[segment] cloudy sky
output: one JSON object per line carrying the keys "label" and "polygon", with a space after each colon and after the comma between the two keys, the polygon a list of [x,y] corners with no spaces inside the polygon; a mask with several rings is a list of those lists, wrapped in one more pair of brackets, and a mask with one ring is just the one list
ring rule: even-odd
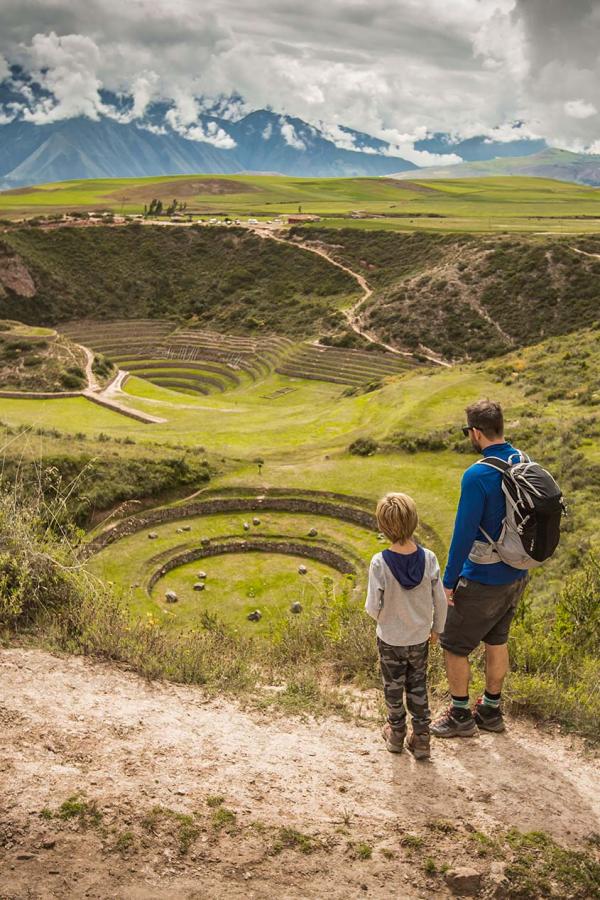
{"label": "cloudy sky", "polygon": [[[600,152],[600,0],[301,0],[0,0],[0,79],[7,76],[9,63],[18,63],[53,95],[24,113],[36,123],[50,122],[78,115],[97,117],[104,113],[100,88],[134,94],[134,115],[142,117],[148,103],[161,97],[175,101],[171,124],[193,136],[198,96],[213,97],[239,92],[250,109],[266,106],[314,123],[327,123],[333,136],[341,123],[388,141],[400,154],[420,164],[439,162],[413,151],[413,140],[439,130],[461,137],[485,134],[501,140],[515,137],[514,123],[519,122],[521,135],[543,137],[553,146]],[[224,135],[196,133],[196,139],[225,140]]]}

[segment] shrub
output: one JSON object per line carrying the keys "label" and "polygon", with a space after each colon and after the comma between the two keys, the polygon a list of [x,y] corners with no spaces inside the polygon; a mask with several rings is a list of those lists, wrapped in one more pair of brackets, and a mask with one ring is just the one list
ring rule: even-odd
{"label": "shrub", "polygon": [[373,438],[358,438],[350,444],[348,449],[351,454],[364,457],[373,455],[378,449],[379,445]]}

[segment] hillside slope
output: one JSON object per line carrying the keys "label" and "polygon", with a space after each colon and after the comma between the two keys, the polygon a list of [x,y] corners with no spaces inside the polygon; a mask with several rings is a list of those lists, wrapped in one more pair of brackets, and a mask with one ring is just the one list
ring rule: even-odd
{"label": "hillside slope", "polygon": [[[61,898],[192,898],[199,889],[213,898],[322,898],[326,882],[328,898],[449,897],[444,868],[466,866],[480,879],[485,896],[587,898],[596,896],[592,842],[600,814],[599,767],[591,757],[585,758],[578,744],[514,721],[505,735],[482,734],[468,741],[435,743],[432,764],[419,764],[407,754],[393,756],[386,751],[375,724],[355,725],[338,720],[306,721],[247,713],[230,701],[210,699],[197,688],[147,682],[124,670],[73,657],[60,659],[42,651],[4,650],[0,665],[5,692],[0,719],[6,739],[0,752],[3,771],[7,774],[0,827],[0,860],[4,870],[2,889],[14,900],[41,894]],[[536,839],[519,836],[530,831],[545,832]],[[553,841],[570,848],[558,852]]]}
{"label": "hillside slope", "polygon": [[0,293],[0,315],[34,324],[53,324],[73,318],[195,318],[197,323],[230,332],[259,331],[305,336],[318,332],[321,320],[335,308],[358,294],[353,278],[315,255],[284,244],[267,243],[245,229],[194,228],[178,229],[134,225],[123,228],[97,227],[90,229],[61,228],[56,230],[23,229],[6,232],[0,245],[0,286],[2,282],[2,258],[10,259],[28,272],[35,288],[26,295],[12,282],[4,281],[4,291]]}
{"label": "hillside slope", "polygon": [[375,292],[358,310],[362,324],[382,341],[411,349],[428,348],[451,360],[488,358],[551,336],[572,332],[600,321],[600,240],[594,237],[576,238],[502,236],[486,238],[470,235],[407,234],[359,231],[355,229],[333,230],[314,228],[293,228],[291,238],[325,248],[332,257],[364,275]]}

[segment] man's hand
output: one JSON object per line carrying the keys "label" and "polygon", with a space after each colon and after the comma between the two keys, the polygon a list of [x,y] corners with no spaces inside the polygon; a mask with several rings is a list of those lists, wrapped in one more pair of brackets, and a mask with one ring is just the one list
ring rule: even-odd
{"label": "man's hand", "polygon": [[448,604],[451,606],[454,606],[454,602],[453,598],[454,590],[449,588],[444,587],[444,590]]}
{"label": "man's hand", "polygon": [[439,634],[431,629],[430,636],[430,644],[434,644],[438,643],[439,639]]}

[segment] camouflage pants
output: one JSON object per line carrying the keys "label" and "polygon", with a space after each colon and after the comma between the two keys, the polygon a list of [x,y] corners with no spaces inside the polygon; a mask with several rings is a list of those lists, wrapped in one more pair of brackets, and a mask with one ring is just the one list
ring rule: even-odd
{"label": "camouflage pants", "polygon": [[411,715],[414,729],[418,733],[425,733],[429,732],[430,715],[427,692],[427,666],[429,642],[404,647],[389,645],[377,638],[385,699],[388,711],[388,720],[394,730],[404,730],[406,726],[406,709],[404,703],[404,694],[406,694],[406,704]]}

